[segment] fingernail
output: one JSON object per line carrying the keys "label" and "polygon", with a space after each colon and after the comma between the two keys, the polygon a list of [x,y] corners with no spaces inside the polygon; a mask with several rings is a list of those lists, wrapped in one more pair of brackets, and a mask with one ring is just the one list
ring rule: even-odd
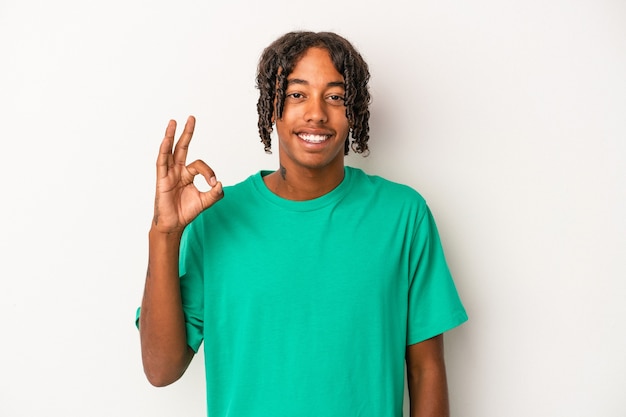
{"label": "fingernail", "polygon": [[209,184],[212,188],[213,187],[216,185],[217,181],[215,176],[213,176],[209,178]]}

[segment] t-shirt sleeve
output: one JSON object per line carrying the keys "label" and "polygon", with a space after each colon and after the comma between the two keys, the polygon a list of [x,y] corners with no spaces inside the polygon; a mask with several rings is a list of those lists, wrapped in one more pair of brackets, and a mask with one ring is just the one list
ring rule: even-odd
{"label": "t-shirt sleeve", "polygon": [[436,225],[433,217],[428,207],[424,205],[418,216],[413,236],[410,264],[411,277],[409,283],[407,333],[407,345],[414,344],[435,336],[451,329],[461,324],[467,320],[467,315],[459,296],[445,258]]}

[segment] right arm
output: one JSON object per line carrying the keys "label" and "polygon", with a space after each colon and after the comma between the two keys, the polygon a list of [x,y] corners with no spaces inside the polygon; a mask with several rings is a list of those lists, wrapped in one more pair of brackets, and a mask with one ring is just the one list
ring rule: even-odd
{"label": "right arm", "polygon": [[[195,119],[190,117],[172,153],[176,123],[172,120],[168,125],[165,136],[161,144],[157,164],[157,183],[155,201],[155,212],[149,235],[149,260],[139,322],[142,357],[144,371],[150,383],[156,386],[164,386],[170,384],[180,378],[193,358],[194,352],[187,344],[185,323],[182,305],[178,266],[180,241],[184,228],[201,212],[223,197],[222,186],[216,179],[213,170],[202,161],[196,161],[186,166],[187,150],[193,134]],[[193,178],[197,175],[202,175],[212,188],[206,192],[201,192],[193,185]]]}

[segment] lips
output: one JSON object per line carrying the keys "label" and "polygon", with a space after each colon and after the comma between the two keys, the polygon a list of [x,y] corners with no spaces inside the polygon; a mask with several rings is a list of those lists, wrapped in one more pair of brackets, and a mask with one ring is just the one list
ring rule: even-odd
{"label": "lips", "polygon": [[301,133],[297,135],[300,139],[301,139],[309,143],[321,143],[327,140],[331,137],[331,135],[319,134],[313,134]]}

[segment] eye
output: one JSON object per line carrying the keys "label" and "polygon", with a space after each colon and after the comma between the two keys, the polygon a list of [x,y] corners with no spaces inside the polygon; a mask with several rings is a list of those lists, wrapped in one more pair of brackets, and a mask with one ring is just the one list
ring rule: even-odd
{"label": "eye", "polygon": [[287,97],[290,98],[297,100],[300,100],[304,98],[304,96],[303,94],[298,92],[294,92],[294,93],[287,94]]}
{"label": "eye", "polygon": [[329,101],[333,104],[339,105],[343,105],[345,100],[345,98],[341,95],[336,94],[332,94],[332,95],[327,96],[328,101]]}

